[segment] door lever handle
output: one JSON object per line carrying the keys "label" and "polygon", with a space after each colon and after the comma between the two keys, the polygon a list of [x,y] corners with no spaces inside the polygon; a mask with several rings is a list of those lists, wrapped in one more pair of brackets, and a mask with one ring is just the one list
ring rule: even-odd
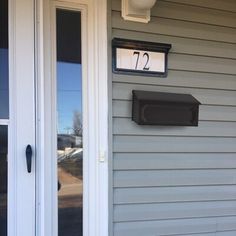
{"label": "door lever handle", "polygon": [[26,159],[27,169],[28,173],[31,173],[32,161],[32,154],[33,154],[31,145],[27,145],[26,150]]}

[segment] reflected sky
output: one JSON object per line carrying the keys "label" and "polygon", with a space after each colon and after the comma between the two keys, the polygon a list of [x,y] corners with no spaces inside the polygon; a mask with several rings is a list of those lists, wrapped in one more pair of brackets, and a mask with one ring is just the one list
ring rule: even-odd
{"label": "reflected sky", "polygon": [[0,119],[8,119],[9,117],[9,97],[8,80],[8,75],[9,77],[8,68],[8,49],[4,49],[0,48],[0,109]]}
{"label": "reflected sky", "polygon": [[57,62],[57,107],[58,111],[57,116],[58,122],[58,134],[69,134],[72,132],[73,118],[74,112],[78,112],[82,115],[82,103],[81,99],[82,95],[82,82],[81,75],[82,77],[81,68],[81,64],[62,62]]}
{"label": "reflected sky", "polygon": [[83,154],[83,149],[82,134],[80,119],[76,119],[74,117],[81,118],[82,112],[82,77],[81,64],[65,62],[57,62],[57,108],[58,140],[58,149],[57,153],[58,157],[58,236],[83,236]]}

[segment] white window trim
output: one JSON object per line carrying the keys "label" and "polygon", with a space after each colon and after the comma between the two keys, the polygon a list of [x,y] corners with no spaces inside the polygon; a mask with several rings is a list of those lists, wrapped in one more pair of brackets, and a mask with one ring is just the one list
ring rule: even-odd
{"label": "white window trim", "polygon": [[[37,210],[36,223],[37,227],[36,232],[36,236],[57,236],[57,204],[55,200],[57,196],[57,185],[55,179],[56,174],[55,163],[51,157],[55,153],[56,141],[55,136],[48,137],[46,132],[49,128],[52,134],[56,131],[53,121],[54,113],[50,104],[55,104],[55,96],[51,96],[52,86],[48,78],[55,78],[53,65],[52,60],[48,60],[53,54],[51,44],[52,46],[53,39],[51,34],[52,30],[51,25],[47,23],[52,21],[51,8],[51,4],[63,7],[76,8],[87,12],[87,39],[88,51],[82,56],[87,66],[87,77],[90,88],[86,95],[87,99],[84,112],[91,115],[87,118],[89,128],[85,134],[84,140],[89,146],[87,155],[89,158],[84,171],[89,176],[84,176],[86,182],[84,192],[84,236],[108,236],[108,210],[109,206],[108,197],[108,100],[107,49],[107,0],[69,0],[49,2],[51,0],[39,0],[36,7],[37,11],[36,15],[37,23],[36,28],[37,42],[36,46],[37,64],[37,124],[36,124],[38,135],[37,134],[38,157],[37,170],[39,174],[37,180],[37,197],[36,202]],[[51,183],[54,179],[54,184]]]}

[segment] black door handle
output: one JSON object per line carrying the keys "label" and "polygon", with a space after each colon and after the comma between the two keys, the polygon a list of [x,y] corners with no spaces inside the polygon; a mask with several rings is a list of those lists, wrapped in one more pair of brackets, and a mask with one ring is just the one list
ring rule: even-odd
{"label": "black door handle", "polygon": [[31,145],[27,145],[26,150],[26,159],[27,169],[28,173],[31,173],[32,159],[32,154],[33,154]]}

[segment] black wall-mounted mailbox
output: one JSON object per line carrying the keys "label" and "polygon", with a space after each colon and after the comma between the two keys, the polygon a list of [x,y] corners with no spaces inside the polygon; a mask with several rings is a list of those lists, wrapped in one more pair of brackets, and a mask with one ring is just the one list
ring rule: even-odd
{"label": "black wall-mounted mailbox", "polygon": [[199,105],[202,104],[191,95],[185,94],[165,93],[159,92],[143,91],[133,90],[132,118],[133,121],[140,125],[158,125],[181,126],[198,126],[198,121]]}

